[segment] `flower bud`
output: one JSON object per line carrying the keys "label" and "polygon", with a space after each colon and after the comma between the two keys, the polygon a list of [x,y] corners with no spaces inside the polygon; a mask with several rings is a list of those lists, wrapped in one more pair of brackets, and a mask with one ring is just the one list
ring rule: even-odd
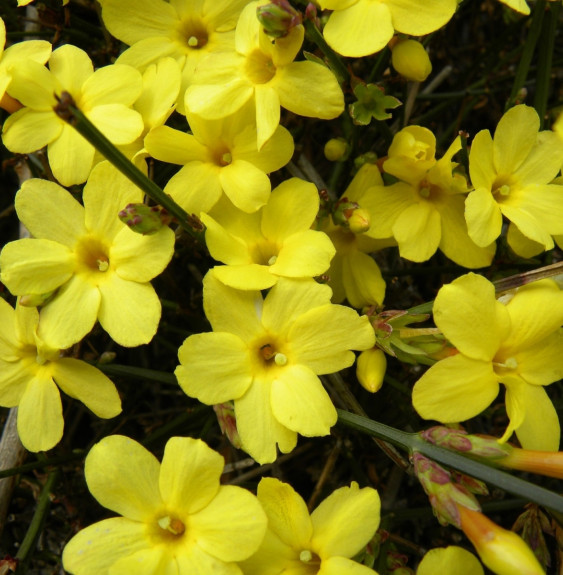
{"label": "flower bud", "polygon": [[287,0],[273,0],[269,3],[256,8],[257,17],[267,35],[274,38],[286,37],[291,29],[301,24],[302,20],[302,15],[291,6]]}
{"label": "flower bud", "polygon": [[370,226],[370,222],[369,213],[360,207],[358,203],[349,201],[348,198],[344,197],[335,204],[332,218],[335,225],[339,225],[349,229],[355,234],[363,233],[369,230]]}
{"label": "flower bud", "polygon": [[118,214],[119,219],[129,227],[133,231],[145,235],[151,235],[159,231],[163,226],[167,225],[171,222],[172,218],[169,214],[166,209],[160,206],[150,206],[140,203],[129,204],[122,210]]}
{"label": "flower bud", "polygon": [[494,459],[503,458],[510,454],[513,448],[507,444],[500,444],[496,438],[487,436],[470,435],[462,431],[448,428],[443,426],[436,426],[424,431],[420,434],[422,438],[431,443],[454,450],[464,452],[477,457]]}
{"label": "flower bud", "polygon": [[333,162],[344,161],[347,159],[350,152],[350,147],[348,143],[342,138],[333,138],[328,140],[324,148],[324,155],[328,160]]}
{"label": "flower bud", "polygon": [[531,549],[516,533],[502,528],[493,522],[480,512],[460,506],[459,508],[461,523],[461,528],[474,546],[482,561],[488,568],[498,575],[546,575]]}
{"label": "flower bud", "polygon": [[396,43],[393,48],[391,61],[394,69],[405,78],[412,81],[423,82],[430,74],[432,70],[432,66],[428,54],[421,43],[415,40],[409,39],[407,40],[401,40]]}
{"label": "flower bud", "polygon": [[217,404],[213,405],[213,408],[217,417],[220,428],[223,434],[227,436],[228,439],[235,448],[240,449],[242,444],[237,428],[233,402],[227,402],[225,403]]}
{"label": "flower bud", "polygon": [[356,370],[356,375],[361,385],[369,392],[374,393],[378,391],[382,386],[387,364],[385,353],[380,349],[376,347],[362,352],[357,359]]}
{"label": "flower bud", "polygon": [[19,297],[18,301],[20,306],[27,307],[39,307],[45,304],[50,300],[57,290],[53,290],[42,294],[26,294]]}

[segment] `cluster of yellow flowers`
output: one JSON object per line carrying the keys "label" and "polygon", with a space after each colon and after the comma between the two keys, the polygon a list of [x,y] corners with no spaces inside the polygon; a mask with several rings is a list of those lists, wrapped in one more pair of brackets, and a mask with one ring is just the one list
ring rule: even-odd
{"label": "cluster of yellow flowers", "polygon": [[[0,406],[18,408],[18,433],[27,450],[51,450],[64,436],[60,389],[105,419],[121,413],[121,400],[113,383],[98,368],[65,352],[83,340],[98,322],[116,344],[132,348],[152,341],[161,319],[161,303],[151,281],[164,271],[174,256],[176,235],[168,224],[140,233],[117,217],[121,209],[146,201],[143,191],[103,158],[60,112],[69,101],[145,175],[149,158],[180,167],[162,191],[205,228],[205,247],[217,264],[203,277],[203,307],[212,331],[190,335],[178,350],[177,382],[185,394],[209,406],[232,402],[240,445],[258,464],[270,463],[295,448],[299,436],[327,436],[337,421],[337,411],[319,376],[351,368],[359,350],[358,378],[375,392],[384,377],[383,349],[396,356],[379,331],[386,286],[373,253],[394,245],[403,259],[426,263],[438,250],[457,265],[473,270],[491,265],[501,236],[517,255],[528,259],[563,243],[563,186],[558,177],[563,163],[563,136],[541,128],[536,110],[520,103],[503,114],[493,134],[481,130],[471,141],[466,172],[454,159],[465,143],[458,135],[441,158],[436,158],[436,136],[418,124],[396,129],[383,158],[365,158],[340,198],[320,194],[317,184],[294,176],[272,188],[271,174],[288,165],[296,149],[291,131],[280,124],[281,109],[298,116],[330,121],[345,113],[350,94],[340,72],[312,54],[300,60],[305,36],[302,15],[284,0],[99,0],[104,27],[127,47],[112,64],[96,69],[86,51],[67,43],[54,49],[46,40],[25,40],[5,48],[7,31],[0,18],[0,106],[10,112],[2,128],[2,144],[14,154],[31,154],[45,148],[52,179],[34,178],[24,181],[15,198],[16,214],[31,236],[6,243],[0,254],[0,280],[17,300],[15,308],[0,298]],[[113,434],[94,445],[86,460],[85,474],[89,489],[101,504],[122,516],[97,523],[76,534],[63,551],[64,568],[77,575],[136,573],[252,575],[366,575],[374,570],[352,559],[369,543],[379,525],[379,495],[354,483],[332,492],[311,515],[292,486],[270,477],[260,481],[257,497],[242,488],[220,485],[222,458],[199,439],[172,437],[160,462],[133,439]],[[469,272],[439,290],[433,309],[435,325],[453,351],[442,357],[426,355],[432,365],[413,386],[412,404],[422,418],[455,424],[479,415],[495,400],[503,383],[509,424],[500,442],[515,434],[524,448],[557,452],[560,438],[559,418],[544,388],[563,377],[563,295],[557,282],[546,278],[497,297],[492,282]],[[327,50],[352,59],[376,54],[392,42],[394,68],[408,80],[424,81],[431,71],[429,56],[417,38],[444,27],[455,14],[459,0],[318,0],[319,9],[327,10],[322,31]],[[478,561],[462,549],[450,548],[436,561],[428,554],[418,573],[437,573],[437,564],[465,565],[468,574],[483,572]],[[525,1],[501,1],[525,15],[530,11]],[[165,125],[181,114],[190,132]],[[348,152],[336,142],[330,154],[335,161]],[[369,84],[364,106],[376,105]]]}

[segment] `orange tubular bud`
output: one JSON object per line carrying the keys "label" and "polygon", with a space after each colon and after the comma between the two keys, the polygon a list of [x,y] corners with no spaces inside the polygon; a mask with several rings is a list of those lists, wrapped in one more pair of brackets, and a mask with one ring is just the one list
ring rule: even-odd
{"label": "orange tubular bud", "polygon": [[504,467],[526,471],[556,478],[563,479],[563,452],[539,451],[528,450],[517,448],[512,448],[511,452],[505,457],[497,463]]}
{"label": "orange tubular bud", "polygon": [[483,563],[497,575],[513,575],[517,573],[521,575],[546,575],[530,547],[515,533],[500,527],[478,511],[471,510],[460,505],[458,507],[461,523],[461,528],[474,546]]}

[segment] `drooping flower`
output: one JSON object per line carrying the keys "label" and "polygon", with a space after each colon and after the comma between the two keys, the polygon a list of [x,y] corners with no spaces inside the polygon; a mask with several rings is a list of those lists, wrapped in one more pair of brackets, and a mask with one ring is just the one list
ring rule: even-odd
{"label": "drooping flower", "polygon": [[123,516],[106,519],[86,528],[73,537],[65,547],[62,558],[65,570],[74,575],[104,575],[127,573],[192,575],[196,574],[243,575],[236,562],[246,559],[256,551],[264,536],[267,519],[255,496],[240,487],[219,484],[224,463],[222,457],[200,440],[187,437],[173,437],[167,442],[161,463],[140,444],[127,437],[115,435],[106,437],[94,446],[86,458],[85,475],[89,490],[100,504]]}
{"label": "drooping flower", "polygon": [[499,122],[493,139],[488,130],[479,131],[472,142],[469,159],[471,179],[474,189],[466,198],[465,213],[469,234],[475,243],[481,246],[489,245],[501,234],[503,215],[511,222],[507,239],[515,253],[526,255],[531,241],[540,244],[547,251],[555,246],[551,236],[563,234],[563,221],[560,215],[563,210],[563,196],[560,186],[551,183],[563,165],[563,143],[556,134],[550,131],[539,132],[539,117],[533,108],[519,104],[506,112]]}
{"label": "drooping flower", "polygon": [[383,49],[396,32],[416,36],[425,35],[442,27],[450,20],[457,7],[457,0],[438,0],[422,3],[416,0],[319,0],[320,8],[333,10],[323,31],[326,41],[336,52],[349,57],[360,57],[370,55]]}
{"label": "drooping flower", "polygon": [[208,405],[234,400],[237,427],[244,449],[259,463],[273,462],[276,457],[276,443],[284,454],[295,448],[298,433],[309,437],[327,435],[337,419],[336,410],[317,376],[341,370],[353,364],[355,358],[352,349],[363,350],[373,346],[376,338],[366,316],[361,317],[351,308],[330,304],[331,289],[312,280],[300,280],[281,277],[264,299],[259,291],[240,291],[223,285],[210,270],[204,279],[204,309],[214,331],[189,336],[179,350],[180,363],[175,372],[179,383],[186,394]]}
{"label": "drooping flower", "polygon": [[50,166],[53,174],[62,185],[67,186],[84,182],[90,173],[96,149],[78,133],[75,128],[58,116],[54,109],[61,94],[68,91],[76,105],[101,132],[116,145],[125,145],[135,140],[143,131],[143,122],[139,113],[130,108],[141,92],[142,80],[138,71],[129,66],[111,65],[94,71],[92,63],[86,52],[68,43],[53,51],[49,63],[49,69],[32,60],[23,61],[11,69],[12,81],[6,91],[25,106],[13,114],[4,122],[3,143],[11,152],[24,153],[34,152],[46,146]]}
{"label": "drooping flower", "polygon": [[333,73],[324,65],[309,61],[293,62],[303,44],[304,30],[302,25],[294,26],[287,35],[274,40],[267,35],[256,16],[256,7],[265,4],[262,0],[248,3],[241,14],[235,32],[236,52],[211,54],[197,67],[192,85],[186,92],[186,109],[207,119],[217,119],[234,113],[249,101],[255,102],[258,150],[273,135],[280,121],[280,106],[298,115],[323,119],[333,119],[340,115],[344,108],[343,93]]}
{"label": "drooping flower", "polygon": [[502,440],[507,440],[515,431],[524,449],[556,451],[559,445],[560,431],[558,415],[543,387],[563,378],[563,331],[560,327],[563,322],[563,295],[556,283],[550,280],[537,281],[520,288],[514,293],[497,301],[493,285],[483,277],[470,273],[441,288],[434,304],[434,321],[442,332],[457,348],[459,353],[436,362],[416,383],[413,390],[413,405],[422,417],[447,423],[464,421],[479,414],[497,397],[500,383],[506,386],[505,403],[510,422]]}
{"label": "drooping flower", "polygon": [[226,52],[234,50],[234,30],[241,10],[249,0],[173,0],[169,2],[162,0],[101,0],[103,22],[112,35],[130,46],[118,59],[117,63],[130,65],[143,71],[151,64],[156,64],[162,57],[172,57],[177,61],[182,72],[182,80],[177,102],[177,111],[184,113],[184,93],[192,80],[196,66],[206,56],[214,52]]}
{"label": "drooping flower", "polygon": [[397,242],[401,257],[417,262],[427,261],[439,248],[450,259],[463,267],[476,268],[489,265],[494,255],[495,249],[494,239],[481,248],[469,236],[464,217],[465,194],[469,191],[465,177],[454,172],[456,165],[451,158],[462,148],[459,136],[439,161],[434,158],[435,138],[431,131],[419,126],[409,126],[400,131],[395,137],[389,151],[389,158],[383,164],[383,170],[401,180],[390,186],[376,185],[366,193],[364,203],[370,202],[374,216],[369,236],[383,238],[392,235]]}
{"label": "drooping flower", "polygon": [[[45,64],[50,57],[52,47],[49,42],[42,40],[30,40],[17,43],[12,45],[5,49],[6,39],[6,30],[4,22],[0,17],[0,104],[11,113],[17,109],[17,102],[13,101],[8,95],[6,98],[6,90],[10,83],[12,78],[12,69],[26,60],[32,60],[40,64]],[[7,98],[10,102],[6,101]]]}
{"label": "drooping flower", "polygon": [[375,185],[383,183],[378,167],[374,164],[366,163],[358,172],[341,197],[341,201],[347,200],[358,205],[351,218],[360,213],[365,220],[364,225],[356,226],[350,224],[349,220],[343,225],[334,223],[332,218],[324,218],[320,223],[320,227],[331,239],[336,249],[336,253],[328,270],[329,284],[333,291],[333,302],[339,303],[346,299],[355,309],[370,305],[382,305],[385,293],[385,284],[378,266],[370,254],[390,245],[395,245],[395,241],[389,238],[383,240],[371,238],[372,219],[375,215],[374,207],[367,199],[367,190]]}
{"label": "drooping flower", "polygon": [[310,229],[317,215],[319,207],[319,196],[315,184],[291,177],[274,189],[266,206],[253,214],[243,214],[228,202],[219,203],[210,215],[202,214],[201,218],[206,227],[206,243],[213,258],[228,265],[213,267],[215,276],[226,285],[243,290],[262,290],[273,286],[280,277],[305,278],[321,275],[326,271],[335,252],[333,244],[325,233]]}
{"label": "drooping flower", "polygon": [[290,485],[273,478],[263,478],[258,487],[258,498],[268,517],[268,528],[263,542],[256,554],[241,564],[246,575],[272,575],[284,573],[295,575],[337,574],[342,575],[375,575],[373,570],[351,559],[366,546],[377,530],[380,520],[380,500],[377,491],[369,487],[360,489],[356,482],[336,490],[330,495],[309,515],[305,502]]}
{"label": "drooping flower", "polygon": [[97,319],[114,340],[122,346],[136,346],[149,342],[157,330],[162,305],[149,281],[162,272],[172,257],[174,246],[174,233],[166,225],[156,233],[144,236],[133,232],[118,219],[118,212],[128,204],[142,202],[143,193],[106,161],[94,167],[83,193],[84,208],[64,189],[52,182],[36,179],[26,181],[16,196],[15,205],[19,217],[34,238],[17,240],[6,245],[0,255],[1,280],[14,295],[43,294],[58,290],[42,307],[39,335],[55,347],[65,349],[82,339],[92,328]]}
{"label": "drooping flower", "polygon": [[113,418],[121,412],[121,402],[114,384],[99,370],[85,362],[71,357],[62,357],[58,348],[50,344],[49,340],[42,340],[37,333],[39,315],[36,308],[17,306],[15,310],[4,300],[0,298],[0,404],[4,407],[18,407],[17,422],[18,434],[25,448],[34,452],[51,449],[59,442],[63,434],[64,423],[59,388],[68,395],[81,401],[100,418]]}
{"label": "drooping flower", "polygon": [[201,212],[208,212],[219,200],[224,193],[236,207],[246,212],[254,212],[268,201],[272,185],[267,174],[279,169],[289,162],[294,152],[293,138],[285,128],[278,126],[272,137],[261,150],[257,151],[254,112],[252,106],[245,106],[232,115],[218,120],[205,120],[186,111],[186,116],[193,134],[189,134],[164,126],[154,129],[145,139],[145,145],[150,155],[159,160],[183,165],[182,169],[170,179],[164,190],[189,213],[199,216]]}

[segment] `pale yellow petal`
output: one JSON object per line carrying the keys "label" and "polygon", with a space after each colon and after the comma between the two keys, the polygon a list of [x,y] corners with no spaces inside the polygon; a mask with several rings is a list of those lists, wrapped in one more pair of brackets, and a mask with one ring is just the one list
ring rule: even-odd
{"label": "pale yellow petal", "polygon": [[89,175],[92,167],[95,150],[93,146],[84,138],[69,124],[64,124],[58,138],[48,144],[48,153],[49,163],[54,176],[64,186],[69,186],[85,182]]}
{"label": "pale yellow petal", "polygon": [[536,385],[547,385],[557,381],[563,379],[563,331],[560,328],[549,336],[538,341],[537,343],[518,352],[514,356],[518,365],[518,374],[528,383]]}
{"label": "pale yellow petal", "polygon": [[113,382],[97,368],[77,359],[66,357],[55,362],[53,366],[53,378],[62,391],[68,395],[82,402],[100,418],[113,418],[121,412],[121,400]]}
{"label": "pale yellow petal", "polygon": [[65,570],[71,573],[83,575],[98,575],[108,570],[120,558],[129,556],[142,549],[152,548],[151,541],[145,536],[146,526],[142,523],[119,517],[115,517],[95,523],[78,532],[66,545],[62,555],[62,559]]}
{"label": "pale yellow petal", "polygon": [[257,142],[258,151],[262,148],[266,141],[270,139],[279,125],[280,119],[280,99],[276,90],[268,84],[255,86],[256,126]]}
{"label": "pale yellow petal", "polygon": [[115,267],[117,273],[121,279],[143,283],[149,281],[161,273],[166,267],[173,256],[175,237],[173,231],[166,226],[153,234],[144,236],[134,232],[125,226],[115,237],[114,242],[110,248],[109,257],[111,265]]}
{"label": "pale yellow petal", "polygon": [[348,307],[331,304],[309,310],[295,320],[288,333],[288,338],[291,343],[292,356],[295,361],[309,367],[315,374],[323,374],[335,372],[351,366],[355,359],[353,352],[348,350],[362,350],[371,348],[375,343],[375,337],[373,329],[366,316],[359,316],[356,311]]}
{"label": "pale yellow petal", "polygon": [[36,370],[35,365],[36,363],[34,358],[30,357],[26,360],[20,362],[20,358],[11,356],[8,362],[0,358],[0,367],[2,374],[2,380],[0,383],[0,405],[3,407],[15,407],[19,404],[29,382],[33,377],[33,375]]}
{"label": "pale yellow petal", "polygon": [[150,283],[139,283],[122,279],[117,273],[112,273],[105,282],[100,283],[99,288],[101,295],[101,299],[98,317],[100,324],[117,343],[125,347],[133,347],[150,342],[156,332],[161,314],[161,305],[159,299]]}
{"label": "pale yellow petal", "polygon": [[416,0],[394,0],[388,4],[393,20],[394,27],[397,31],[415,36],[424,35],[437,30],[446,24],[453,15],[457,7],[457,0],[439,0],[422,4]]}
{"label": "pale yellow petal", "polygon": [[[196,545],[191,548],[189,553],[179,554],[174,558],[178,565],[178,574],[205,575],[213,573],[215,575],[243,575],[241,570],[237,563],[231,562],[225,562],[208,553],[199,545]],[[120,575],[120,573],[110,574],[111,575]],[[165,575],[172,575],[167,572]]]}
{"label": "pale yellow petal", "polygon": [[74,269],[74,257],[69,248],[57,242],[41,239],[20,239],[5,245],[0,255],[1,280],[12,293],[16,295],[48,293],[62,285],[72,277]]}
{"label": "pale yellow petal", "polygon": [[[522,234],[530,240],[537,243],[542,244],[545,250],[551,250],[554,246],[554,242],[544,221],[538,219],[527,210],[507,203],[500,204],[501,211],[504,216],[517,226],[521,234]],[[559,229],[561,225],[558,218],[551,213],[547,220],[554,222]]]}
{"label": "pale yellow petal", "polygon": [[508,227],[508,231],[506,237],[507,243],[514,252],[521,257],[528,259],[533,257],[539,254],[545,250],[545,246],[542,244],[531,240],[522,234],[517,226],[511,222]]}
{"label": "pale yellow petal", "polygon": [[[43,40],[27,40],[10,45],[1,55],[0,70],[7,70],[13,65],[29,59],[37,62],[41,64],[45,64],[51,55],[52,50],[52,46],[50,42]],[[0,37],[0,46],[4,45]]]}
{"label": "pale yellow petal", "polygon": [[38,374],[29,381],[19,403],[17,419],[18,434],[24,447],[28,450],[34,452],[50,450],[62,439],[64,425],[61,400],[58,388],[50,377]]}
{"label": "pale yellow petal", "polygon": [[155,512],[162,507],[159,485],[160,464],[154,455],[134,440],[121,435],[109,435],[93,446],[85,460],[85,475],[89,490],[101,505],[133,521],[147,521],[153,519]]}
{"label": "pale yellow petal", "polygon": [[214,557],[226,562],[241,561],[248,558],[258,549],[266,531],[267,523],[267,517],[255,496],[248,491],[236,486],[227,485],[221,486],[217,494],[209,504],[202,510],[190,516],[190,526],[198,535],[198,545],[205,551]]}
{"label": "pale yellow petal", "polygon": [[194,136],[171,128],[167,126],[161,126],[151,130],[144,140],[144,145],[151,156],[159,160],[180,165],[184,165],[192,161],[198,161],[205,162],[208,157],[208,153],[207,148],[200,143]]}
{"label": "pale yellow petal", "polygon": [[256,134],[254,130],[247,130],[235,139],[233,151],[236,155],[237,159],[244,160],[253,164],[263,172],[268,173],[275,171],[286,165],[292,158],[294,151],[294,145],[293,138],[288,130],[282,126],[278,126],[271,138],[267,141],[258,152],[256,142]]}
{"label": "pale yellow petal", "polygon": [[50,112],[54,115],[52,108],[57,102],[55,98],[55,93],[57,89],[57,84],[55,79],[49,70],[39,63],[32,60],[20,62],[10,70],[12,80],[7,90],[10,96],[18,100],[25,106],[35,111]]}
{"label": "pale yellow petal", "polygon": [[512,174],[515,180],[522,186],[550,183],[558,174],[563,163],[563,142],[556,133],[549,131],[543,131],[538,134],[537,142],[530,152],[521,166]]}
{"label": "pale yellow petal", "polygon": [[484,575],[484,571],[482,566],[478,559],[472,553],[461,547],[452,545],[447,547],[430,549],[424,556],[417,569],[417,575],[434,575],[438,574],[449,575],[454,573],[457,575]]}
{"label": "pale yellow petal", "polygon": [[274,416],[282,425],[307,437],[324,436],[330,434],[330,428],[337,422],[337,414],[328,394],[317,377],[310,368],[300,365],[287,365],[271,383],[271,403]]}
{"label": "pale yellow petal", "polygon": [[271,397],[270,382],[255,379],[245,395],[235,401],[235,412],[237,423],[237,429],[242,442],[242,448],[260,464],[270,463],[276,460],[277,454],[276,445],[278,445],[281,452],[286,453],[292,451],[297,442],[297,433],[283,426],[273,415]]}
{"label": "pale yellow petal", "polygon": [[223,283],[228,286],[240,290],[263,290],[272,287],[278,280],[278,276],[270,271],[270,266],[255,264],[244,264],[240,265],[214,266],[213,271],[214,275]]}
{"label": "pale yellow petal", "polygon": [[267,203],[270,195],[271,185],[269,177],[262,171],[250,163],[244,160],[236,160],[219,170],[219,178],[223,191],[236,207],[247,213],[251,213],[256,211]]}
{"label": "pale yellow petal", "polygon": [[415,189],[411,185],[401,182],[388,186],[376,185],[367,190],[362,199],[366,202],[366,208],[371,205],[376,206],[376,210],[370,210],[370,221],[371,225],[368,235],[374,238],[386,238],[393,235],[393,226],[401,214],[405,212],[410,206],[415,204],[417,196]]}
{"label": "pale yellow petal", "polygon": [[169,180],[163,191],[169,195],[189,214],[194,214],[199,217],[202,212],[209,212],[219,199],[222,193],[222,188],[218,172],[218,167],[212,164],[199,161],[191,161]]}
{"label": "pale yellow petal", "polygon": [[118,58],[115,63],[131,66],[141,71],[146,69],[146,67],[159,62],[161,58],[165,58],[170,57],[175,58],[181,68],[184,64],[186,58],[182,56],[179,47],[172,39],[163,35],[141,39],[123,52]]}
{"label": "pale yellow petal", "polygon": [[502,227],[502,213],[490,190],[482,187],[469,193],[465,203],[465,217],[467,224],[468,233],[471,238],[478,246],[485,247],[491,244],[498,238],[501,233]]}
{"label": "pale yellow petal", "polygon": [[31,153],[39,150],[53,141],[58,138],[64,126],[64,122],[60,119],[51,111],[38,112],[24,107],[8,117],[4,123],[2,137],[3,142],[7,149],[13,152],[22,153]]}
{"label": "pale yellow petal", "polygon": [[505,307],[495,299],[495,290],[493,284],[480,275],[469,273],[442,287],[439,292],[433,307],[434,320],[445,336],[464,354],[474,359],[490,362],[508,336],[510,325],[509,315]]}
{"label": "pale yellow petal", "polygon": [[54,348],[67,349],[82,339],[94,326],[98,313],[101,298],[99,289],[80,277],[74,276],[57,292],[57,296],[48,302],[41,310],[40,323],[38,334],[43,341]]}
{"label": "pale yellow petal", "polygon": [[268,517],[268,529],[273,532],[276,536],[288,546],[294,549],[305,548],[309,545],[313,530],[311,519],[306,505],[301,496],[295,491],[291,485],[272,477],[265,477],[259,482],[257,494],[259,500]]}
{"label": "pale yellow petal", "polygon": [[472,183],[476,189],[481,188],[491,191],[496,175],[496,171],[493,162],[493,140],[488,130],[482,130],[476,134],[472,142],[469,157],[469,170]]}
{"label": "pale yellow petal", "polygon": [[134,573],[137,575],[153,575],[157,573],[160,575],[180,575],[176,558],[168,552],[166,545],[156,546],[153,545],[149,548],[142,548],[134,552],[130,555],[119,558],[116,562],[111,565],[108,571],[108,575],[120,575],[124,573]]}
{"label": "pale yellow petal", "polygon": [[131,106],[137,99],[141,93],[142,89],[142,77],[138,70],[130,66],[119,64],[112,64],[98,69],[84,84],[82,88],[82,105],[87,112],[98,106],[106,106],[112,104],[120,104],[126,107]]}
{"label": "pale yellow petal", "polygon": [[376,490],[369,487],[359,489],[358,484],[354,482],[348,487],[343,487],[336,490],[323,501],[311,514],[314,532],[312,542],[314,548],[321,557],[333,556],[352,557],[362,549],[370,540],[379,526],[380,520],[380,499]]}
{"label": "pale yellow petal", "polygon": [[421,417],[447,423],[453,423],[462,422],[477,415],[486,409],[498,395],[499,387],[496,375],[493,371],[491,363],[469,358],[459,354],[439,361],[429,369],[425,373],[415,384],[412,397],[413,405]]}
{"label": "pale yellow petal", "polygon": [[441,238],[441,219],[439,213],[430,202],[422,201],[411,205],[399,216],[393,226],[393,235],[397,241],[401,257],[417,262],[427,261],[437,251]]}
{"label": "pale yellow petal", "polygon": [[84,208],[73,197],[68,191],[55,183],[48,180],[34,178],[24,182],[15,199],[15,205],[18,216],[25,225],[33,237],[51,240],[72,248],[75,244],[78,238],[86,233],[86,229],[84,225]]}
{"label": "pale yellow petal", "polygon": [[344,557],[335,556],[333,557],[328,557],[326,560],[322,561],[321,568],[318,573],[318,575],[373,575],[374,571],[370,568],[351,559]]}
{"label": "pale yellow petal", "polygon": [[[224,465],[224,459],[201,440],[188,437],[171,437],[166,444],[162,460],[159,480],[160,492],[164,501],[169,508],[190,514],[199,512],[207,506],[216,496],[220,488],[220,479]],[[190,516],[190,530],[192,525]]]}
{"label": "pale yellow petal", "polygon": [[392,37],[394,33],[389,4],[385,3],[361,0],[354,5],[345,9],[336,11],[332,13],[323,31],[324,36],[328,44],[338,53],[348,57],[360,57],[370,55],[383,49]]}
{"label": "pale yellow petal", "polygon": [[123,145],[131,143],[140,136],[143,131],[144,127],[142,116],[136,111],[122,104],[103,104],[95,107],[86,114],[88,118],[110,141],[116,145]]}
{"label": "pale yellow petal", "polygon": [[179,349],[178,354],[180,363],[175,372],[179,385],[188,396],[193,397],[206,404],[211,405],[224,402],[241,397],[252,383],[251,363],[248,348],[239,337],[230,333],[216,332],[195,334],[187,338]]}
{"label": "pale yellow petal", "polygon": [[252,260],[249,251],[248,246],[239,238],[231,233],[210,216],[202,212],[200,217],[206,227],[205,236],[206,244],[211,256],[216,260],[229,265],[239,265],[250,264]]}
{"label": "pale yellow petal", "polygon": [[346,297],[351,306],[358,309],[368,305],[381,305],[384,299],[386,287],[379,268],[375,261],[371,256],[360,251],[354,250],[342,256],[342,280]]}
{"label": "pale yellow petal", "polygon": [[82,86],[86,81],[94,72],[93,64],[87,53],[74,45],[69,44],[65,44],[54,50],[49,61],[49,68],[63,90],[67,91],[75,98],[81,94]]}

